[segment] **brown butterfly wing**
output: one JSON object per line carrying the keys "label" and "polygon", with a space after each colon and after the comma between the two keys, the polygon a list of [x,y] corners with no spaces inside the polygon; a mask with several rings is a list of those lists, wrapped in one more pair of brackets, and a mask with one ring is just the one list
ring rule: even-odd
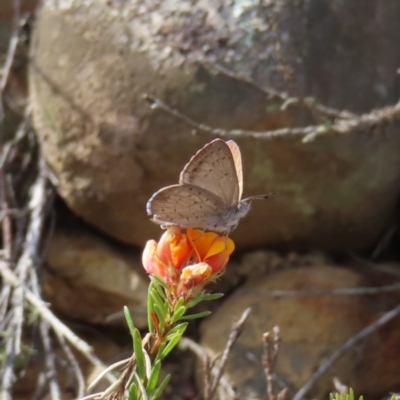
{"label": "brown butterfly wing", "polygon": [[[204,189],[213,194],[222,201],[226,211],[236,208],[241,196],[241,192],[238,175],[236,169],[237,169],[233,154],[229,145],[224,141],[220,139],[216,139],[206,145],[193,156],[189,162],[184,168],[180,176],[180,183],[193,185]],[[240,156],[240,150],[236,145],[235,154]]]}

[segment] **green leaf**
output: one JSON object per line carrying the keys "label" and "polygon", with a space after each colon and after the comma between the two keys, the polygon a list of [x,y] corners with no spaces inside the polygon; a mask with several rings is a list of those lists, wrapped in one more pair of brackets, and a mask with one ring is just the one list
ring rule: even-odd
{"label": "green leaf", "polygon": [[174,313],[180,308],[184,305],[185,301],[186,300],[182,297],[180,297],[175,305],[174,309]]}
{"label": "green leaf", "polygon": [[165,378],[161,384],[157,389],[153,396],[152,395],[151,400],[156,400],[162,393],[168,384],[170,380],[171,376],[169,373]]}
{"label": "green leaf", "polygon": [[223,295],[222,293],[216,293],[214,294],[206,294],[200,295],[190,301],[186,304],[186,308],[188,309],[193,307],[202,301],[209,301],[218,299],[224,296]]}
{"label": "green leaf", "polygon": [[161,369],[161,362],[162,361],[158,360],[154,363],[151,373],[147,384],[146,391],[150,394],[154,391],[158,382],[159,377]]}
{"label": "green leaf", "polygon": [[123,311],[124,309],[124,313],[128,326],[129,330],[133,338],[133,333],[135,328],[134,325],[132,317],[129,310],[127,306],[124,306]]}
{"label": "green leaf", "polygon": [[169,293],[170,289],[164,280],[159,277],[155,276],[152,276],[151,279],[151,283],[154,285],[159,288],[162,287],[167,291],[168,291]]}
{"label": "green leaf", "polygon": [[354,400],[354,392],[352,388],[350,388],[349,391],[349,400]]}
{"label": "green leaf", "polygon": [[173,324],[180,320],[182,317],[186,312],[187,311],[185,306],[182,306],[177,309],[176,309],[172,318],[171,323]]}
{"label": "green leaf", "polygon": [[137,382],[137,384],[140,390],[141,395],[140,399],[141,398],[144,400],[148,400],[148,395],[141,379],[137,373],[135,373],[135,378]]}
{"label": "green leaf", "polygon": [[211,315],[212,312],[210,311],[205,311],[200,313],[183,316],[180,320],[190,320],[207,317],[207,316]]}
{"label": "green leaf", "polygon": [[170,338],[169,339],[168,344],[167,344],[162,352],[161,357],[160,355],[160,360],[164,359],[176,346],[179,342],[182,336],[183,335],[178,332]]}
{"label": "green leaf", "polygon": [[168,313],[168,310],[165,304],[165,303],[160,297],[158,293],[155,289],[154,289],[150,291],[150,296],[151,296],[153,300],[155,305],[154,309],[157,310],[161,314],[158,314],[159,318],[160,319],[165,320],[166,317]]}
{"label": "green leaf", "polygon": [[160,310],[160,308],[158,304],[155,304],[155,311],[157,315],[159,323],[159,329],[162,333],[164,331],[165,325],[166,316],[162,310]]}
{"label": "green leaf", "polygon": [[176,333],[181,333],[179,334],[183,335],[188,325],[188,322],[184,322],[175,326],[171,329],[170,330],[167,335],[167,339],[168,339],[173,335]]}
{"label": "green leaf", "polygon": [[130,385],[129,390],[129,395],[128,399],[131,400],[138,400],[138,391],[137,384],[134,382]]}
{"label": "green leaf", "polygon": [[147,315],[149,332],[151,333],[155,333],[155,327],[152,318],[152,314],[155,313],[154,307],[154,303],[153,299],[151,295],[152,285],[153,287],[153,282],[151,282],[148,289],[147,302]]}
{"label": "green leaf", "polygon": [[157,296],[160,302],[165,303],[166,303],[166,297],[164,292],[162,288],[157,283],[153,282],[153,284],[151,288],[151,293],[152,291],[153,295]]}
{"label": "green leaf", "polygon": [[146,378],[145,371],[146,371],[145,366],[145,361],[144,350],[142,346],[142,339],[139,330],[135,328],[133,337],[134,341],[134,354],[135,352],[137,370],[141,379],[143,380]]}

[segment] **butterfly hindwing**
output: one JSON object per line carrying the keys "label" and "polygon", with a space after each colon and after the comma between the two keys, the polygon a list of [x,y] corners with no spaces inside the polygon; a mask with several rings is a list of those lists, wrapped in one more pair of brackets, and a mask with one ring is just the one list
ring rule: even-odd
{"label": "butterfly hindwing", "polygon": [[212,193],[198,186],[187,184],[178,184],[165,187],[154,194],[147,204],[147,211],[149,215],[153,215],[153,221],[159,224],[163,227],[167,227],[173,225],[177,225],[183,228],[191,227],[209,230],[225,230],[224,223],[220,213],[224,208],[222,201]]}

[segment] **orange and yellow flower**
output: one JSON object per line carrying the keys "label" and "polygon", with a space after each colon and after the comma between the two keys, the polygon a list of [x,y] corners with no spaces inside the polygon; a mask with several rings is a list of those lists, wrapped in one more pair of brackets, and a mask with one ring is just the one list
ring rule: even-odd
{"label": "orange and yellow flower", "polygon": [[175,296],[183,296],[187,298],[192,297],[201,291],[206,283],[218,276],[223,272],[234,249],[234,242],[229,238],[220,236],[212,232],[206,232],[189,228],[185,234],[180,227],[173,226],[164,233],[158,243],[153,240],[147,242],[142,258],[143,265],[147,273],[161,278],[166,284]]}
{"label": "orange and yellow flower", "polygon": [[206,262],[212,269],[213,275],[218,273],[224,269],[229,261],[229,257],[234,250],[234,243],[231,238],[220,236],[213,232],[206,232],[189,228],[187,231],[187,236],[188,240],[195,252],[198,262]]}
{"label": "orange and yellow flower", "polygon": [[146,244],[142,257],[142,262],[145,269],[148,274],[157,276],[165,280],[168,278],[175,279],[186,265],[186,263],[192,253],[192,248],[188,242],[186,235],[182,233],[181,228],[174,226],[165,231],[158,243],[154,240],[149,240]]}

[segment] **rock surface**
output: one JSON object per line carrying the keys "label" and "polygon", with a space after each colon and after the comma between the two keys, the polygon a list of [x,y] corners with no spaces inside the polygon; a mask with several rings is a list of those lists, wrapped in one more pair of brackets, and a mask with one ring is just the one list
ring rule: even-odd
{"label": "rock surface", "polygon": [[[262,335],[278,324],[280,328],[282,339],[278,360],[277,375],[296,393],[311,377],[318,367],[322,364],[349,339],[398,303],[398,295],[353,296],[285,297],[274,298],[267,295],[268,291],[275,290],[292,291],[306,291],[315,289],[330,290],[337,288],[353,288],[378,285],[378,279],[369,280],[350,270],[333,266],[322,265],[288,270],[278,271],[269,276],[259,278],[250,281],[229,298],[225,302],[213,315],[202,324],[201,335],[201,344],[213,354],[222,351],[226,344],[235,316],[239,317],[247,307],[251,307],[252,311],[243,332],[230,356],[227,371],[228,378],[238,389],[243,398],[264,399],[266,394],[265,377],[261,362],[263,350]],[[369,398],[380,398],[398,387],[400,380],[395,363],[400,350],[399,317],[370,336],[361,344],[352,348],[325,374],[318,380],[307,397],[323,399],[333,390],[332,378],[337,377],[343,383]]]}
{"label": "rock surface", "polygon": [[[359,10],[357,1],[337,2],[309,2],[303,6],[291,6],[283,2],[274,2],[277,9],[273,15],[269,6],[260,7],[258,1],[232,3],[227,0],[179,1],[155,1],[46,0],[38,19],[32,47],[31,88],[34,121],[45,157],[59,179],[59,193],[76,213],[108,234],[128,243],[143,245],[147,238],[160,235],[158,228],[151,223],[145,211],[145,204],[154,191],[178,181],[179,172],[192,155],[213,137],[191,134],[191,127],[161,112],[153,112],[143,99],[145,92],[158,96],[196,120],[215,127],[262,130],[306,125],[313,122],[309,112],[298,106],[280,110],[276,101],[270,101],[258,90],[240,81],[212,71],[205,62],[220,63],[264,85],[272,85],[275,89],[289,90],[292,86],[274,69],[278,64],[275,36],[280,41],[289,65],[294,68],[300,91],[330,106],[360,112],[397,101],[399,93],[396,74],[400,59],[397,43],[400,24],[398,3],[369,1]],[[234,235],[238,248],[253,248],[261,245],[318,247],[329,250],[364,249],[377,241],[392,215],[400,192],[400,138],[397,124],[378,131],[337,137],[325,136],[304,145],[297,136],[266,141],[252,138],[238,139],[244,158],[245,196],[275,191],[280,194],[268,202],[258,201]],[[271,15],[278,26],[278,35],[270,30]]]}
{"label": "rock surface", "polygon": [[47,299],[51,304],[54,311],[73,320],[79,320],[99,324],[127,326],[123,313],[123,306],[128,305],[137,327],[144,328],[147,324],[147,315],[146,311],[148,279],[142,268],[139,254],[134,250],[114,246],[97,235],[82,227],[76,228],[57,228],[50,243],[46,259],[47,266],[44,276],[44,288]]}

